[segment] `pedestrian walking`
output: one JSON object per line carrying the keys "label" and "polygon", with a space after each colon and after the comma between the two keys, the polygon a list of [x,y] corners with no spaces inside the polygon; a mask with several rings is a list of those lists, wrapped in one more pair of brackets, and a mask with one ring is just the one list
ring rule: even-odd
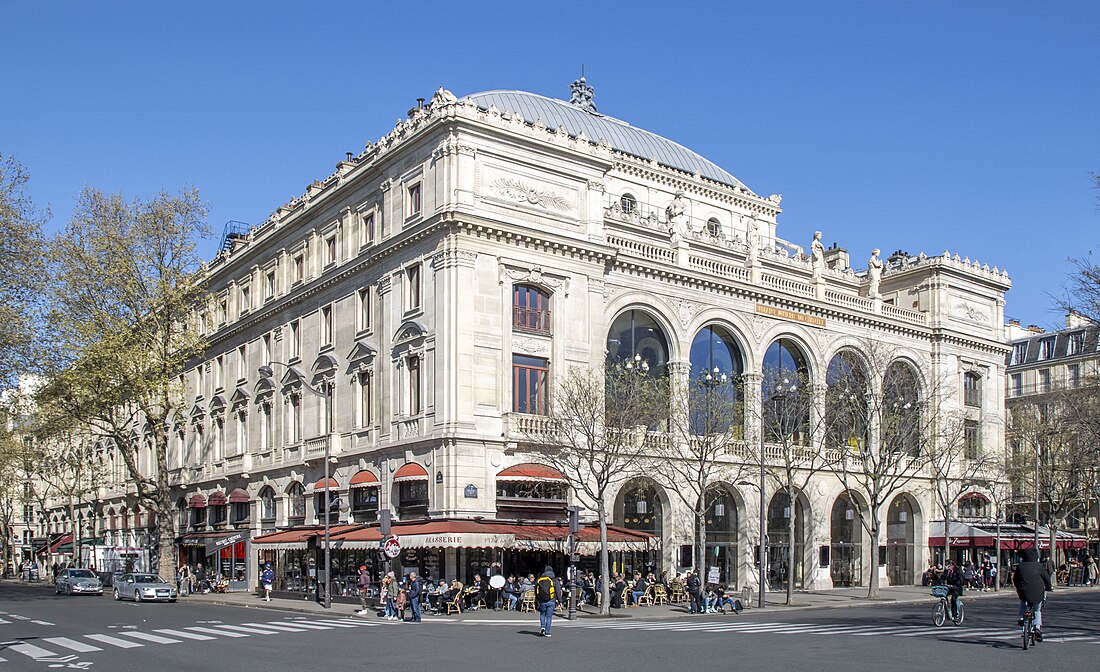
{"label": "pedestrian walking", "polygon": [[356,613],[360,615],[364,615],[368,613],[367,604],[366,605],[370,584],[371,586],[371,577],[366,565],[361,565],[359,569],[357,580],[357,584],[361,607]]}
{"label": "pedestrian walking", "polygon": [[394,577],[394,573],[390,570],[383,579],[382,586],[382,591],[385,601],[385,616],[386,620],[397,620],[397,610],[396,603],[399,592],[397,583]]}
{"label": "pedestrian walking", "polygon": [[261,573],[261,583],[265,592],[264,600],[270,602],[274,579],[274,573],[271,567],[270,563],[265,563],[264,569]]}
{"label": "pedestrian walking", "polygon": [[410,572],[408,579],[408,599],[412,617],[412,622],[417,623],[421,622],[421,603],[420,605],[422,585],[416,572]]}
{"label": "pedestrian walking", "polygon": [[559,603],[562,592],[561,585],[552,567],[546,566],[536,582],[536,603],[540,616],[540,636],[551,637],[551,627],[554,611]]}

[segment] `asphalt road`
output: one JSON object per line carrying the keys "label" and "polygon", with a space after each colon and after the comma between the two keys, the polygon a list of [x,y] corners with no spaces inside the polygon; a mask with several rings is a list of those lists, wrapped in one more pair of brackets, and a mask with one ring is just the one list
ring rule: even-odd
{"label": "asphalt road", "polygon": [[116,603],[108,596],[55,596],[51,590],[4,583],[0,593],[0,671],[64,669],[103,671],[257,672],[371,670],[459,670],[526,672],[583,670],[681,670],[696,666],[721,669],[847,671],[858,668],[879,670],[988,669],[1096,669],[1100,645],[1100,590],[1053,595],[1046,608],[1045,643],[1027,652],[1020,650],[1013,596],[968,600],[966,623],[936,628],[931,624],[931,600],[926,604],[886,604],[864,607],[782,611],[646,620],[642,610],[627,618],[556,621],[550,640],[538,637],[537,618],[519,621],[502,618],[462,624],[429,618],[422,624],[402,624],[371,618],[328,617],[259,609],[193,603],[161,604]]}

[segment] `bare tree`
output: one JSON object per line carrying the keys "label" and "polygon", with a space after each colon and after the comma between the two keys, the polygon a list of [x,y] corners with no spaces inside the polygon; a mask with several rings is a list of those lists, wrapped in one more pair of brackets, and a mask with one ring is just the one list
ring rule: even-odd
{"label": "bare tree", "polygon": [[950,528],[959,499],[968,490],[979,484],[989,482],[998,462],[1003,463],[1003,456],[983,449],[979,439],[977,422],[968,422],[963,411],[943,411],[939,419],[936,440],[929,443],[927,450],[927,464],[931,479],[931,489],[935,500],[943,515],[944,525],[944,561],[950,559],[951,534]]}
{"label": "bare tree", "polygon": [[[208,303],[204,266],[196,248],[198,240],[208,233],[203,220],[207,208],[194,189],[132,202],[88,188],[83,194],[65,231],[52,242],[52,259],[56,287],[52,289],[51,318],[60,355],[43,393],[43,400],[66,411],[73,421],[87,428],[92,440],[102,439],[114,446],[124,464],[142,507],[155,513],[156,523],[154,544],[159,574],[170,579],[174,569],[175,514],[172,507],[167,456],[172,423],[184,395],[176,376],[206,348],[194,318]],[[145,447],[151,448],[152,464],[146,466],[139,457]]]}
{"label": "bare tree", "polygon": [[744,397],[741,378],[716,370],[702,371],[689,380],[674,381],[671,397],[668,440],[654,443],[654,449],[647,459],[654,476],[665,483],[668,487],[693,514],[695,571],[702,577],[706,577],[704,561],[707,538],[706,524],[707,512],[714,504],[714,484],[720,477],[735,482],[746,466],[743,458]]}
{"label": "bare tree", "polygon": [[651,443],[649,429],[664,425],[668,416],[667,378],[651,375],[648,363],[639,359],[620,363],[609,363],[603,368],[574,368],[561,380],[552,398],[551,411],[545,422],[531,423],[524,431],[525,448],[561,472],[577,498],[585,507],[596,511],[600,530],[600,574],[602,578],[600,613],[607,616],[610,605],[607,530],[609,499],[619,485],[638,473],[640,463]]}

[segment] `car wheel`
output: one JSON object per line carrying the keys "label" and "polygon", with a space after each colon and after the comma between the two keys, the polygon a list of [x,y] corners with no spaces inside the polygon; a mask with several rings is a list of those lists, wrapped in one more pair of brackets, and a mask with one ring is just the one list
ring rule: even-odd
{"label": "car wheel", "polygon": [[60,595],[61,593],[60,587],[56,584],[55,585],[55,595]]}
{"label": "car wheel", "polygon": [[66,594],[71,596],[73,593],[73,589],[71,584],[66,586]]}
{"label": "car wheel", "polygon": [[118,588],[115,588],[113,592],[113,596],[114,600],[119,601],[121,601],[122,598]]}
{"label": "car wheel", "polygon": [[134,601],[138,603],[142,602],[142,598],[140,590],[135,590],[134,595]]}
{"label": "car wheel", "polygon": [[175,599],[169,599],[169,602],[171,603],[175,603],[178,601]]}

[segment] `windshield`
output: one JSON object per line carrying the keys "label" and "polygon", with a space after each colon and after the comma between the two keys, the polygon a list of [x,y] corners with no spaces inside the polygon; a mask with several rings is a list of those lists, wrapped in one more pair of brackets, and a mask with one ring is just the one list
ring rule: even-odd
{"label": "windshield", "polygon": [[162,581],[160,577],[155,575],[147,574],[139,574],[134,576],[135,582],[138,583],[161,583]]}
{"label": "windshield", "polygon": [[95,578],[92,573],[88,570],[69,570],[69,578]]}

